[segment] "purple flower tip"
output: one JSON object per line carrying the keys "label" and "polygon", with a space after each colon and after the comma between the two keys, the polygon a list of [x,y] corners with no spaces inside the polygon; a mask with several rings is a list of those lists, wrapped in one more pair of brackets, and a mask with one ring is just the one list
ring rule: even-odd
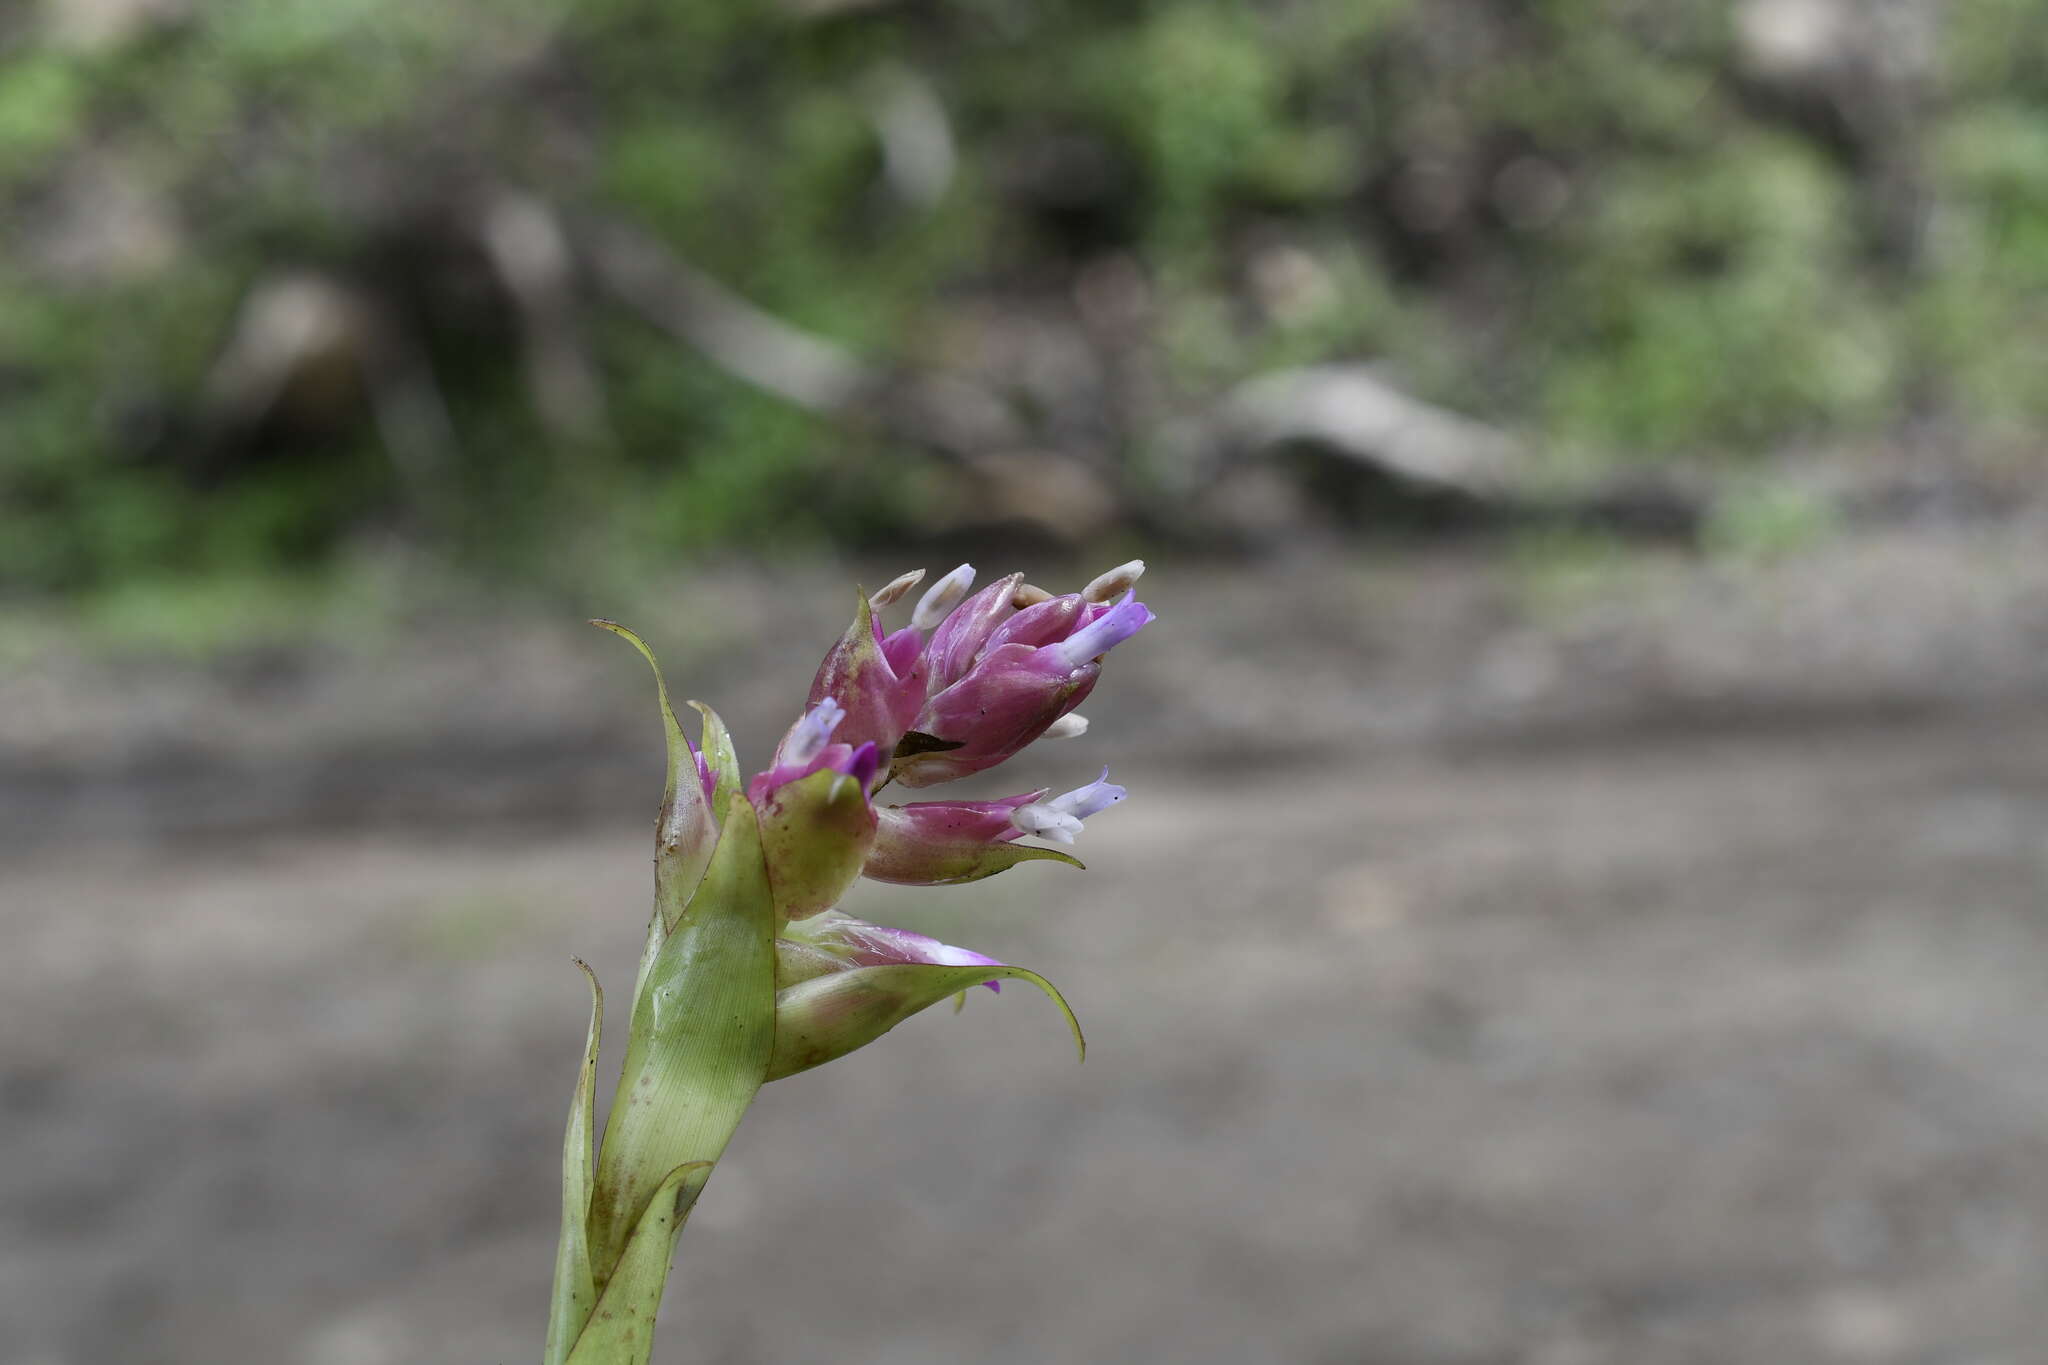
{"label": "purple flower tip", "polygon": [[1127,795],[1126,788],[1107,782],[1108,770],[1106,766],[1096,781],[1044,802],[1036,802],[1019,807],[1011,815],[1012,823],[1020,830],[1063,845],[1072,845],[1082,830],[1085,819],[1124,799]]}
{"label": "purple flower tip", "polygon": [[1107,781],[1109,769],[1105,764],[1098,779],[1091,783],[1055,798],[1051,804],[1079,818],[1086,818],[1125,798],[1128,794],[1125,788]]}
{"label": "purple flower tip", "polygon": [[805,766],[815,760],[829,741],[831,734],[846,716],[845,708],[828,696],[819,702],[792,729],[784,743],[778,766]]}
{"label": "purple flower tip", "polygon": [[876,745],[870,740],[853,751],[842,771],[856,780],[865,791],[870,786],[880,763],[880,755]]}
{"label": "purple flower tip", "polygon": [[1071,635],[1057,647],[1068,667],[1076,667],[1107,652],[1115,646],[1132,637],[1157,617],[1134,597],[1134,591],[1127,591],[1115,605]]}

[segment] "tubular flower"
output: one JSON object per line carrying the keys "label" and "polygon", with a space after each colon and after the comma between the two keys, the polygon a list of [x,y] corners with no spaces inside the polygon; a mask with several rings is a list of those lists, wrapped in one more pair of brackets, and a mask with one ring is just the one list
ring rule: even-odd
{"label": "tubular flower", "polygon": [[1047,859],[1075,863],[1072,858],[1049,849],[1011,843],[1024,832],[1011,821],[1014,810],[1045,795],[1043,790],[993,801],[981,802],[930,802],[880,808],[878,835],[862,873],[876,881],[915,885],[945,885],[980,880],[1026,860]]}
{"label": "tubular flower", "polygon": [[1106,765],[1096,781],[1043,803],[1033,802],[1018,807],[1011,814],[1011,821],[1019,831],[1045,838],[1053,842],[1071,846],[1082,829],[1082,821],[1128,796],[1125,788],[1108,782],[1108,769]]}
{"label": "tubular flower", "polygon": [[1016,579],[1006,579],[968,600],[935,632],[927,653],[931,693],[912,726],[917,749],[898,748],[892,775],[907,786],[922,787],[992,768],[1033,741],[1080,704],[1097,683],[1103,656],[1156,618],[1129,590],[1114,604],[1088,601],[1081,593],[1055,597],[1016,611],[1009,603]]}
{"label": "tubular flower", "polygon": [[1107,783],[1107,767],[1100,780],[1047,801],[1045,788],[991,802],[925,802],[880,808],[878,835],[862,873],[870,879],[901,884],[944,885],[978,880],[1030,860],[1055,860],[1079,867],[1077,860],[1056,850],[1013,842],[1028,833],[1071,846],[1085,818],[1124,798],[1126,789]]}

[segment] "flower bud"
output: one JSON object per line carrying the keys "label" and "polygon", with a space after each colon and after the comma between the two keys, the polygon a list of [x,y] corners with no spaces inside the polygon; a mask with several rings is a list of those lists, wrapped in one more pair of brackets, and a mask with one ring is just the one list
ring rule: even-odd
{"label": "flower bud", "polygon": [[911,723],[924,699],[926,688],[921,634],[914,626],[882,638],[871,602],[862,596],[852,624],[819,665],[807,702],[812,709],[829,700],[842,709],[837,738],[854,746],[871,741],[883,754],[891,753]]}

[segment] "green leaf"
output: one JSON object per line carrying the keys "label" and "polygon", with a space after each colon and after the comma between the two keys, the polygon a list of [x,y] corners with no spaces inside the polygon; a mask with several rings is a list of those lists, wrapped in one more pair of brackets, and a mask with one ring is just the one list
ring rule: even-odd
{"label": "green leaf", "polygon": [[1036,973],[1015,966],[895,964],[850,970],[810,979],[778,993],[774,1050],[766,1079],[782,1079],[843,1056],[877,1038],[916,1013],[945,998],[990,980],[1023,980],[1041,989],[1063,1013],[1083,1059],[1087,1048],[1078,1021],[1058,990]]}
{"label": "green leaf", "polygon": [[692,700],[688,704],[699,712],[703,720],[700,748],[715,778],[715,789],[711,806],[718,819],[723,820],[732,796],[741,788],[739,761],[727,728],[715,711],[704,703]]}
{"label": "green leaf", "polygon": [[680,1164],[660,1181],[625,1247],[617,1268],[564,1365],[646,1365],[650,1358],[657,1317],[666,1282],[675,1238],[712,1168],[709,1160]]}
{"label": "green leaf", "polygon": [[595,1069],[599,1052],[603,1011],[603,993],[593,972],[580,958],[575,964],[585,975],[591,994],[591,1013],[584,1056],[573,1093],[563,1148],[561,1228],[550,1309],[545,1365],[563,1365],[592,1311],[596,1298],[587,1239],[590,1200]]}
{"label": "green leaf", "polygon": [[667,747],[667,771],[662,804],[657,823],[656,906],[665,928],[672,932],[679,922],[710,861],[719,830],[699,777],[696,757],[674,712],[660,667],[649,646],[634,632],[616,622],[596,618],[591,623],[627,639],[648,662],[655,676]]}
{"label": "green leaf", "polygon": [[634,1008],[627,1053],[602,1142],[590,1219],[593,1274],[602,1287],[660,1181],[683,1162],[717,1160],[764,1078],[774,1036],[774,918],[754,809],[742,796],[732,802],[716,849],[689,916],[660,944]]}

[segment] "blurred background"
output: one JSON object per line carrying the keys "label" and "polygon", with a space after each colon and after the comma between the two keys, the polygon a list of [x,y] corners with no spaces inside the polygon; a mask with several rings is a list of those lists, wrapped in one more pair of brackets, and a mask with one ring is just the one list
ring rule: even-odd
{"label": "blurred background", "polygon": [[0,1361],[363,1364],[531,1359],[542,1335],[561,1123],[585,1019],[577,953],[621,994],[644,920],[661,748],[643,664],[582,619],[624,618],[655,643],[678,690],[720,705],[758,763],[864,583],[965,561],[1065,590],[1137,554],[1159,622],[1113,657],[1085,738],[1028,752],[969,795],[1080,785],[1105,761],[1134,796],[1089,828],[1086,875],[1037,866],[946,893],[866,886],[850,908],[1040,969],[1066,989],[1094,1044],[1078,1069],[1052,1011],[1015,991],[919,1018],[854,1058],[768,1090],[701,1204],[668,1299],[665,1358],[727,1362],[1300,1362],[1304,1365],[2012,1365],[2041,1359],[2048,1250],[2048,473],[2048,12],[2026,0],[1133,0],[36,0],[0,10],[0,1267]]}

